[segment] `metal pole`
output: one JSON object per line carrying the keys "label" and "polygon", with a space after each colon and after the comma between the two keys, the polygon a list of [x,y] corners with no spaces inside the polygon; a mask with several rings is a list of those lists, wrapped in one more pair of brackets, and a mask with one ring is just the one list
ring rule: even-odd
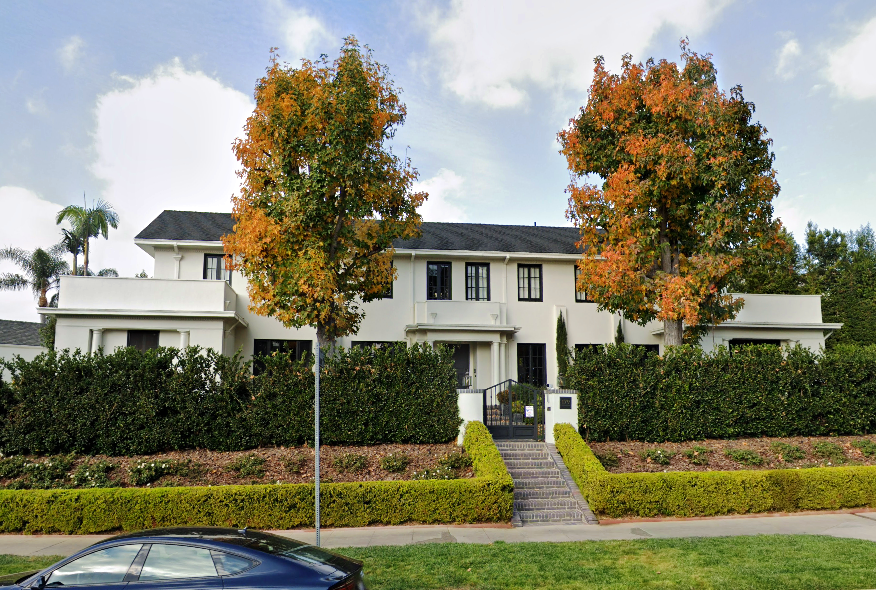
{"label": "metal pole", "polygon": [[320,361],[321,353],[319,344],[317,344],[317,351],[315,363],[316,370],[315,375],[315,516],[316,538],[316,546],[320,548],[320,446]]}

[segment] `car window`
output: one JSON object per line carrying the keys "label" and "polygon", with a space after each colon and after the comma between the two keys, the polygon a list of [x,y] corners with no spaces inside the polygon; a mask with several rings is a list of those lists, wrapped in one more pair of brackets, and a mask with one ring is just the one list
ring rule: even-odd
{"label": "car window", "polygon": [[220,576],[231,575],[241,572],[253,566],[255,562],[242,557],[218,551],[210,550],[217,570]]}
{"label": "car window", "polygon": [[98,584],[121,583],[142,546],[141,544],[130,544],[111,547],[91,553],[73,561],[52,572],[47,582],[47,586],[72,586]]}
{"label": "car window", "polygon": [[209,549],[181,545],[163,544],[157,544],[152,545],[139,576],[139,581],[150,580],[189,578],[218,577],[217,570]]}

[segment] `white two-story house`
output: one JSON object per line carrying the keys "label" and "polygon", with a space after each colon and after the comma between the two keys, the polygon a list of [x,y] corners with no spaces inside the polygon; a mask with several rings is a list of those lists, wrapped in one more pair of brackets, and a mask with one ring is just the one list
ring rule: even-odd
{"label": "white two-story house", "polygon": [[[601,311],[575,288],[578,231],[574,228],[425,222],[419,239],[396,241],[394,261],[397,276],[387,297],[364,305],[365,316],[358,334],[338,340],[341,346],[395,342],[452,343],[460,387],[486,388],[509,378],[541,385],[557,383],[555,336],[557,316],[565,316],[570,348],[613,342],[620,321],[626,342],[659,350],[662,346],[662,322],[640,327],[615,314]],[[230,355],[240,350],[246,358],[277,350],[293,350],[300,355],[312,350],[316,341],[314,328],[288,329],[272,318],[249,312],[245,277],[224,271],[221,237],[234,228],[230,213],[164,211],[135,238],[135,243],[154,258],[153,279],[66,276],[61,279],[59,307],[38,310],[57,317],[56,348],[87,351],[133,346],[143,350],[159,346],[202,346]],[[758,341],[802,345],[817,351],[831,332],[842,325],[822,323],[820,296],[744,295],[745,307],[736,319],[713,328],[700,342],[704,348]]]}

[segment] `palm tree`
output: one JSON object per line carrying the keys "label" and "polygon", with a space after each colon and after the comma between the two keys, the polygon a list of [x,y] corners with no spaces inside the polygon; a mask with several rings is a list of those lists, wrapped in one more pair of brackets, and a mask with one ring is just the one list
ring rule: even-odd
{"label": "palm tree", "polygon": [[83,260],[84,274],[88,275],[89,255],[89,238],[102,236],[107,240],[109,228],[118,229],[119,217],[110,204],[102,200],[98,200],[92,207],[73,205],[67,206],[57,214],[56,223],[59,224],[65,220],[70,222],[73,232],[82,237],[83,245]]}
{"label": "palm tree", "polygon": [[65,229],[62,229],[63,236],[59,244],[68,253],[72,254],[73,258],[73,274],[78,276],[77,256],[83,252],[83,243],[82,236],[76,232]]}
{"label": "palm tree", "polygon": [[16,290],[31,289],[35,295],[39,297],[38,307],[48,307],[48,294],[50,290],[57,289],[60,276],[69,273],[69,266],[61,257],[61,247],[56,246],[47,250],[39,248],[31,252],[23,249],[9,247],[0,250],[0,260],[10,260],[21,268],[23,274],[6,273],[0,274],[0,290]]}

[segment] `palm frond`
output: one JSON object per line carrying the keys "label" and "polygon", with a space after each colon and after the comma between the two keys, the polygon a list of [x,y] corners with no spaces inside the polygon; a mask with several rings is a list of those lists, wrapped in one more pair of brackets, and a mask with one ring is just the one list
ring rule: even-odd
{"label": "palm frond", "polygon": [[28,280],[23,276],[11,273],[0,274],[0,290],[10,290],[14,291],[26,289],[31,286]]}
{"label": "palm frond", "polygon": [[0,249],[0,260],[7,260],[11,261],[22,268],[25,272],[29,272],[32,267],[31,253],[21,248],[8,247],[6,248]]}

